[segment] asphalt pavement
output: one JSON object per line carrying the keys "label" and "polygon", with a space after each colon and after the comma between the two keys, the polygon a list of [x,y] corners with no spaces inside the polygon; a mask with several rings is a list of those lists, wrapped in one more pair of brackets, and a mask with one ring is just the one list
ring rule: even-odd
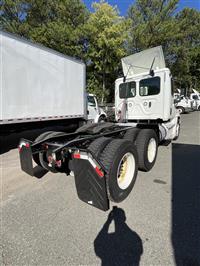
{"label": "asphalt pavement", "polygon": [[154,167],[149,173],[139,172],[134,188],[129,197],[120,204],[112,204],[111,209],[116,206],[114,214],[109,212],[103,212],[80,201],[77,196],[73,177],[62,174],[54,174],[48,173],[42,177],[30,177],[20,170],[18,150],[11,148],[6,150],[0,155],[1,191],[1,230],[0,249],[2,253],[0,260],[0,265],[118,265],[200,265],[200,133],[200,112],[194,112],[182,115],[182,125],[180,138],[168,146],[159,147],[158,157]]}

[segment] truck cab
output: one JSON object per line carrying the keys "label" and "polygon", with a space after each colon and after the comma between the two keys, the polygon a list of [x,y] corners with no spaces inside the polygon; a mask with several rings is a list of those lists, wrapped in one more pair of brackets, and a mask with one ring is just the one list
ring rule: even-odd
{"label": "truck cab", "polygon": [[95,95],[91,94],[87,94],[87,98],[88,114],[88,120],[93,122],[96,123],[101,122],[105,122],[107,119],[107,115],[103,110],[103,109],[99,107],[97,100]]}
{"label": "truck cab", "polygon": [[137,74],[127,78],[125,82],[123,78],[117,79],[115,85],[115,100],[116,120],[121,120],[130,122],[137,120],[142,120],[167,121],[171,119],[175,116],[176,112],[173,99],[172,80],[171,74],[169,68],[162,68],[164,69],[155,70],[152,76],[148,72]]}

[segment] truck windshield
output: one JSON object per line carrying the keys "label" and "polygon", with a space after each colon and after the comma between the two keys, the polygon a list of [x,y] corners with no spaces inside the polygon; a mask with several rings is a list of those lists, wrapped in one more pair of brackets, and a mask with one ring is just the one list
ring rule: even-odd
{"label": "truck windshield", "polygon": [[136,93],[136,82],[132,81],[132,82],[121,83],[119,86],[119,96],[121,99],[126,98],[128,98],[135,97]]}
{"label": "truck windshield", "polygon": [[88,105],[93,106],[95,106],[96,105],[95,100],[93,96],[87,96],[88,104]]}

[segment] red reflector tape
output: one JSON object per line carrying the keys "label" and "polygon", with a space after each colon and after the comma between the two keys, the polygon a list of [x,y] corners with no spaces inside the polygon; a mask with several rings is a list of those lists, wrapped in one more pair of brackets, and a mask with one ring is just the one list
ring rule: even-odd
{"label": "red reflector tape", "polygon": [[104,175],[104,173],[97,167],[96,166],[95,170],[100,177],[103,177]]}
{"label": "red reflector tape", "polygon": [[29,148],[30,146],[30,144],[28,143],[22,142],[24,143],[21,143],[18,147],[19,152],[23,151],[22,150],[23,145],[24,147]]}
{"label": "red reflector tape", "polygon": [[73,156],[75,159],[80,159],[80,157],[81,157],[79,153],[74,153]]}

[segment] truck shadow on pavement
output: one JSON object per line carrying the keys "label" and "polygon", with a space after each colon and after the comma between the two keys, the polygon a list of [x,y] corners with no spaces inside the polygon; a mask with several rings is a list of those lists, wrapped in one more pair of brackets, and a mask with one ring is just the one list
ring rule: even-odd
{"label": "truck shadow on pavement", "polygon": [[54,126],[44,127],[42,126],[39,128],[33,126],[28,130],[22,130],[18,132],[13,132],[8,134],[0,135],[0,155],[5,153],[12,149],[14,149],[18,147],[19,142],[21,138],[24,138],[33,141],[41,134],[48,131],[60,131],[69,133],[74,131],[75,129],[74,130],[73,126],[64,126],[60,125],[62,126]]}
{"label": "truck shadow on pavement", "polygon": [[172,241],[176,265],[187,266],[200,266],[200,145],[178,144],[172,144]]}
{"label": "truck shadow on pavement", "polygon": [[9,151],[9,150],[17,148],[20,140],[22,138],[29,138],[30,140],[34,140],[34,139],[37,135],[37,133],[33,133],[25,131],[26,132],[17,133],[13,133],[6,135],[0,136],[0,154],[3,154]]}
{"label": "truck shadow on pavement", "polygon": [[32,141],[35,140],[36,137],[45,131],[45,130],[38,129],[35,129],[31,130],[23,131],[16,133],[11,133],[7,135],[0,136],[0,154],[3,154],[9,151],[9,150],[17,148],[20,140],[22,138],[28,139]]}
{"label": "truck shadow on pavement", "polygon": [[[107,220],[103,226],[101,230],[94,241],[94,249],[96,254],[101,260],[103,266],[110,266],[114,265],[125,266],[133,265],[135,266],[139,265],[140,259],[143,252],[143,248],[142,241],[138,234],[130,229],[126,223],[126,218],[125,213],[123,209],[117,207],[113,207],[113,210],[109,214]],[[108,232],[112,221],[114,221],[115,228],[115,232],[111,233]]]}

